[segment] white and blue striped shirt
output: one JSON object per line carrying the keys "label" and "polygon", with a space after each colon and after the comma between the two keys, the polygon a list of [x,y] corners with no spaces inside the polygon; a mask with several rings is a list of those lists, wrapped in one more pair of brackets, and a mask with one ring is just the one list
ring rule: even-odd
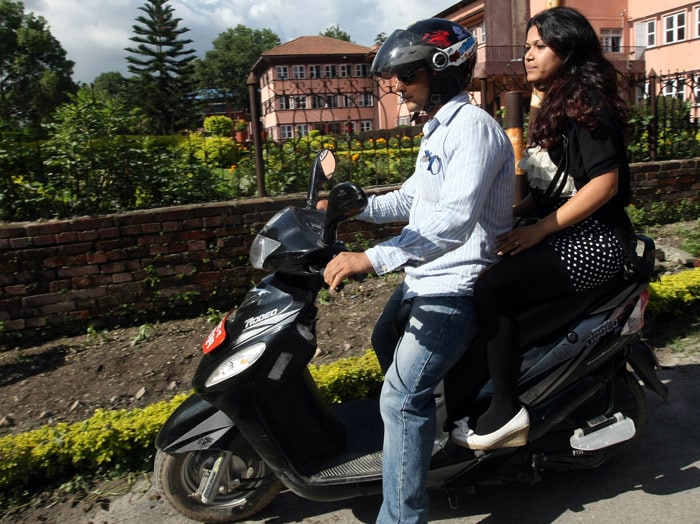
{"label": "white and blue striped shirt", "polygon": [[497,261],[494,238],[512,228],[512,208],[514,192],[514,156],[512,146],[502,127],[483,110],[469,103],[468,95],[462,94],[448,101],[424,127],[421,148],[414,172],[398,190],[382,195],[370,196],[367,208],[355,218],[376,223],[408,221],[401,234],[368,249],[366,253],[378,275],[405,268],[407,290],[406,297],[416,296],[471,295],[476,277],[488,266]]}

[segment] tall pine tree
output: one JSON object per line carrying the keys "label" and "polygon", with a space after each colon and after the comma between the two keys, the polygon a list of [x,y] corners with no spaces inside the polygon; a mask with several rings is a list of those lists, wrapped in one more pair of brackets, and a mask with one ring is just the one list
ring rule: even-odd
{"label": "tall pine tree", "polygon": [[182,19],[174,17],[174,9],[168,4],[168,0],[146,0],[145,4],[138,8],[146,14],[135,18],[137,24],[132,25],[134,36],[129,39],[139,45],[124,49],[132,54],[126,57],[129,71],[135,75],[135,85],[139,91],[137,95],[144,111],[149,117],[153,131],[157,133],[169,133],[188,123],[191,113],[192,105],[187,96],[190,86],[192,74],[192,62],[196,50],[186,48],[193,40],[181,38],[190,29],[178,27]]}

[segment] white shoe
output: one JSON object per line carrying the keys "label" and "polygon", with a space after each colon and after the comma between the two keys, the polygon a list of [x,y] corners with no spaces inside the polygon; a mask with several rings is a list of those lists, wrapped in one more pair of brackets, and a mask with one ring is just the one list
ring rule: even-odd
{"label": "white shoe", "polygon": [[484,435],[479,435],[471,431],[465,436],[466,446],[475,450],[485,450],[509,447],[517,447],[526,446],[529,429],[529,414],[523,406],[516,415],[502,427],[495,431]]}

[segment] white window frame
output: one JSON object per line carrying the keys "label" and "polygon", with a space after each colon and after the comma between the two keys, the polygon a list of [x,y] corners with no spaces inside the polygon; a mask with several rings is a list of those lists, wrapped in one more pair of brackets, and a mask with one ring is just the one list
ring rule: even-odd
{"label": "white window frame", "polygon": [[280,65],[276,66],[276,78],[279,80],[287,80],[289,77],[288,66],[284,65]]}
{"label": "white window frame", "polygon": [[657,46],[657,22],[654,18],[653,20],[649,20],[645,22],[646,36],[646,47],[649,48]]}
{"label": "white window frame", "polygon": [[334,95],[332,94],[325,97],[326,101],[324,107],[329,108],[336,108],[340,107],[339,101],[338,99],[338,95]]}
{"label": "white window frame", "polygon": [[360,122],[360,131],[363,132],[371,131],[372,129],[372,121],[370,120],[364,120]]}
{"label": "white window frame", "polygon": [[682,11],[669,15],[663,17],[664,31],[664,44],[670,44],[685,41],[686,39],[686,11]]}
{"label": "white window frame", "polygon": [[363,93],[365,92],[361,93],[360,94],[357,102],[359,107],[373,107],[374,105],[374,97],[372,93]]}
{"label": "white window frame", "polygon": [[316,79],[321,78],[322,70],[320,65],[310,65],[309,68],[309,77],[312,79]]}
{"label": "white window frame", "polygon": [[283,124],[279,126],[280,132],[280,140],[286,140],[294,138],[294,130],[292,125],[287,124]]}
{"label": "white window frame", "polygon": [[337,68],[335,64],[328,64],[324,66],[324,78],[337,78]]}
{"label": "white window frame", "polygon": [[622,37],[623,39],[622,29],[610,28],[601,28],[601,42],[604,52],[613,53],[620,53],[622,50]]}
{"label": "white window frame", "polygon": [[695,31],[695,36],[696,38],[700,38],[700,6],[694,8]]}
{"label": "white window frame", "polygon": [[290,97],[287,95],[280,95],[282,96],[278,96],[278,110],[287,110],[292,109]]}
{"label": "white window frame", "polygon": [[298,96],[293,96],[292,99],[292,108],[295,109],[306,109],[307,107],[307,97],[302,95]]}
{"label": "white window frame", "polygon": [[679,76],[664,82],[662,92],[663,96],[668,96],[682,101],[686,101],[686,88],[685,79]]}
{"label": "white window frame", "polygon": [[340,64],[338,67],[338,74],[339,78],[345,78],[349,76],[350,76],[350,66],[347,64]]}
{"label": "white window frame", "polygon": [[308,136],[309,132],[309,128],[308,124],[298,124],[297,123],[296,128],[297,137]]}
{"label": "white window frame", "polygon": [[303,65],[293,65],[292,68],[292,75],[294,79],[305,79],[306,67]]}

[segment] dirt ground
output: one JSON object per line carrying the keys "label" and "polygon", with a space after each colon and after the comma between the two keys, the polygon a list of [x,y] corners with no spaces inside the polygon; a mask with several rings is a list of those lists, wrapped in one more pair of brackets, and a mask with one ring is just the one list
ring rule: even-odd
{"label": "dirt ground", "polygon": [[[171,398],[177,393],[189,391],[191,378],[198,364],[202,342],[215,325],[213,318],[197,317],[59,339],[29,348],[0,351],[0,436],[24,432],[40,426],[64,421],[71,422],[87,419],[98,408],[111,409],[140,407]],[[350,282],[340,293],[323,293],[317,327],[319,352],[313,362],[323,364],[340,358],[362,354],[370,347],[371,329],[390,293],[401,280],[399,274],[386,277],[371,277],[362,282]],[[669,226],[655,232],[657,243],[677,247],[681,244],[676,228]],[[10,517],[12,522],[44,521],[47,513],[36,510],[36,514]],[[48,502],[45,493],[41,506],[45,508]],[[5,521],[0,510],[0,521]]]}

